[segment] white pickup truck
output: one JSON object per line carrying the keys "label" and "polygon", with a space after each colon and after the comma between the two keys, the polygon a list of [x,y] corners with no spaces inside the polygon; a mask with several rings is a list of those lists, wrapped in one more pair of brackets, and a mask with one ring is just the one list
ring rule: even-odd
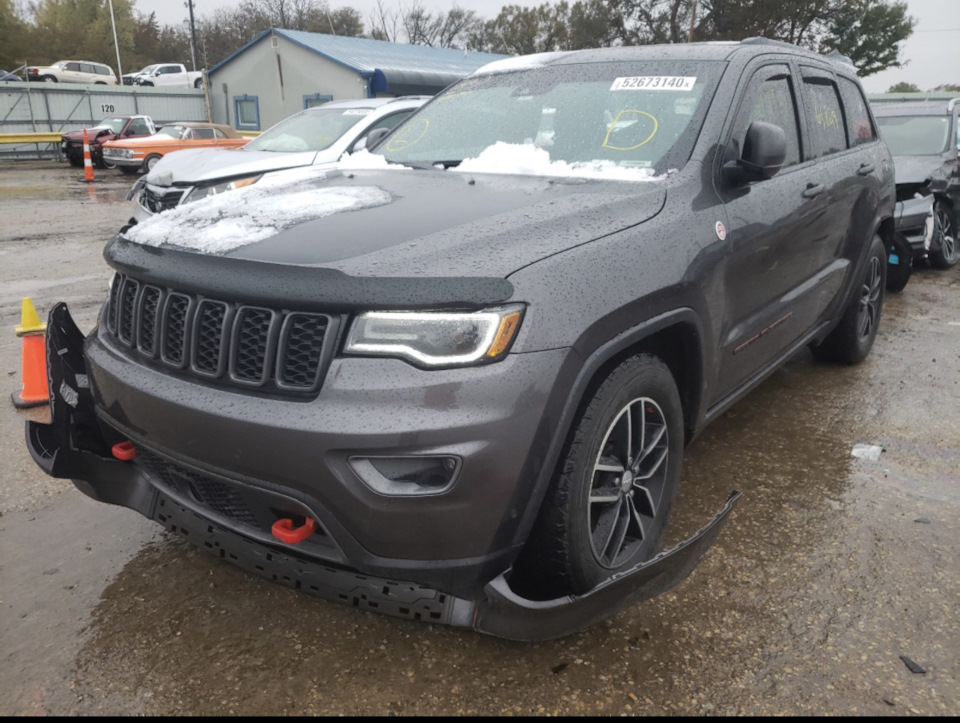
{"label": "white pickup truck", "polygon": [[203,71],[188,71],[183,64],[163,63],[149,66],[133,77],[133,84],[145,86],[168,86],[201,88],[203,84]]}

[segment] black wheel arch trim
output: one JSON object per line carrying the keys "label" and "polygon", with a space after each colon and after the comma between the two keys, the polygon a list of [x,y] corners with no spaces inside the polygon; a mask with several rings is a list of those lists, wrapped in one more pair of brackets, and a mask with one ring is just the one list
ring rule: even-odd
{"label": "black wheel arch trim", "polygon": [[[519,485],[512,509],[523,510],[513,531],[512,539],[504,542],[519,550],[526,541],[531,531],[561,455],[565,443],[582,402],[598,372],[610,361],[670,327],[684,325],[695,329],[696,342],[700,350],[700,368],[694,382],[688,382],[686,391],[690,396],[682,405],[691,418],[683,421],[688,432],[697,428],[705,415],[704,365],[710,362],[703,357],[702,341],[704,332],[701,318],[692,307],[683,307],[658,315],[622,332],[599,347],[581,363],[566,393],[545,452],[536,462],[538,469],[532,490],[524,491],[524,485]],[[525,500],[518,497],[525,494]],[[681,389],[681,399],[685,392]]]}

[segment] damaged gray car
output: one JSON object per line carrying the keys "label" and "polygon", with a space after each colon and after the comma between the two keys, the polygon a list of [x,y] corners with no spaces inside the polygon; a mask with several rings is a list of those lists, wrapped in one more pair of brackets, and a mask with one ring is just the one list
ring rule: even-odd
{"label": "damaged gray car", "polygon": [[960,260],[960,248],[956,236],[960,212],[960,98],[950,98],[940,94],[912,94],[871,95],[870,100],[883,138],[894,157],[897,192],[896,220],[898,233],[902,234],[910,244],[915,258],[927,259],[934,268],[945,269],[952,267]]}
{"label": "damaged gray car", "polygon": [[627,47],[534,55],[495,62],[443,91],[373,145],[329,170],[307,167],[268,174],[255,184],[170,209],[120,231],[103,252],[115,274],[96,329],[84,337],[61,302],[51,311],[47,334],[51,423],[27,422],[26,441],[36,464],[95,499],[131,508],[250,573],[365,610],[456,626],[517,640],[542,640],[572,633],[683,581],[706,553],[739,496],[736,490],[700,531],[668,550],[664,540],[687,443],[790,358],[809,347],[819,360],[855,365],[869,355],[880,324],[895,195],[893,166],[851,63],[781,43],[753,38],[739,43]]}

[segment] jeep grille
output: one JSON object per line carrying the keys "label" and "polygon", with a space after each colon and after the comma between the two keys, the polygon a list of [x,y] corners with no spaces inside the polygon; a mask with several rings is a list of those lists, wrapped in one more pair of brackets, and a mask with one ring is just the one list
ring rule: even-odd
{"label": "jeep grille", "polygon": [[123,274],[116,274],[104,312],[105,334],[135,357],[153,362],[172,372],[224,385],[287,395],[308,395],[319,390],[323,372],[332,350],[329,341],[335,337],[336,318],[325,314],[273,309],[212,299],[144,283]]}

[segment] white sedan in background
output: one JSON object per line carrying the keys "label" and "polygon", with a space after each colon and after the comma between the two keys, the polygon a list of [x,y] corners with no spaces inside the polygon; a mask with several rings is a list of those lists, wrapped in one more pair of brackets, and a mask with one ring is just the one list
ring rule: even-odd
{"label": "white sedan in background", "polygon": [[392,129],[427,101],[432,96],[406,96],[395,98],[376,98],[333,101],[300,112],[281,121],[241,148],[233,150],[204,149],[179,151],[167,155],[134,185],[127,197],[135,203],[135,219],[139,222],[157,213],[222,192],[256,183],[266,173],[292,168],[337,162],[343,155],[362,148],[368,134],[378,129]]}

